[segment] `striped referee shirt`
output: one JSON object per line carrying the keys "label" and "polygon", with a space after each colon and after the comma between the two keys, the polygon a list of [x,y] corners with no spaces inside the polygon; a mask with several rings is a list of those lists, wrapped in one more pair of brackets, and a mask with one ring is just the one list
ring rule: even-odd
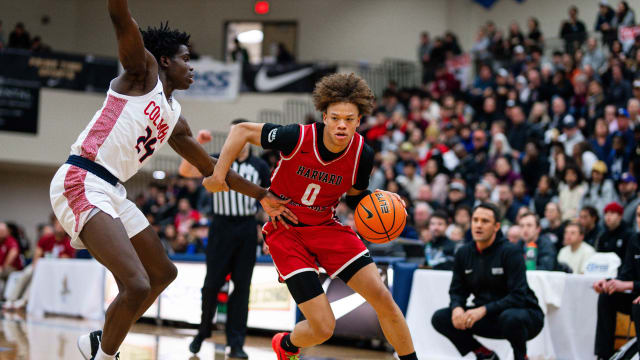
{"label": "striped referee shirt", "polygon": [[[233,190],[226,192],[219,192],[212,194],[212,203],[213,215],[218,216],[252,216],[256,214],[257,210],[256,200]],[[257,157],[250,155],[247,159],[241,162],[234,161],[231,168],[247,180],[266,188],[270,186],[270,172],[267,163],[263,160]],[[212,156],[217,158],[220,154],[213,154]]]}

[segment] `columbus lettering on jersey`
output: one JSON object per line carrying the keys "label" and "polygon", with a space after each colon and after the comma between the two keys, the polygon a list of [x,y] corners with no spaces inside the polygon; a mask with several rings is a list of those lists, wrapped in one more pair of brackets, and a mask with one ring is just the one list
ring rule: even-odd
{"label": "columbus lettering on jersey", "polygon": [[[166,136],[168,131],[169,127],[165,122],[164,118],[160,118],[160,108],[154,101],[150,101],[146,108],[145,107],[144,113],[156,128],[157,132],[157,140],[162,143]],[[158,118],[160,119],[158,123]]]}
{"label": "columbus lettering on jersey", "polygon": [[299,166],[296,174],[303,177],[313,180],[316,180],[325,183],[333,185],[341,185],[343,177],[341,176],[304,167],[305,166]]}

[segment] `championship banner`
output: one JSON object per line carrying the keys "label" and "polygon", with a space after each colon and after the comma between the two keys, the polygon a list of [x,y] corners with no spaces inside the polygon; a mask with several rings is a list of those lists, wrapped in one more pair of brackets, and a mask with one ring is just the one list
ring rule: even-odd
{"label": "championship banner", "polygon": [[33,81],[37,82],[43,87],[66,89],[72,90],[104,92],[108,90],[110,82],[117,74],[117,60],[113,58],[100,58],[89,55],[85,56],[62,53],[31,53],[27,51],[8,49],[0,52],[0,78]]}
{"label": "championship banner", "polygon": [[626,27],[620,27],[618,30],[618,38],[622,45],[625,52],[629,50],[632,46],[635,40],[636,36],[640,35],[640,26],[630,26]]}
{"label": "championship banner", "polygon": [[247,65],[243,71],[243,82],[247,91],[256,92],[278,92],[311,93],[317,81],[325,76],[337,72],[337,65],[323,65],[308,63],[310,64],[303,64]]}
{"label": "championship banner", "polygon": [[178,96],[184,98],[189,97],[217,101],[231,101],[237,98],[240,86],[241,70],[241,65],[238,63],[224,63],[208,58],[203,58],[199,60],[192,60],[190,63],[194,70],[194,82],[187,91],[179,91]]}

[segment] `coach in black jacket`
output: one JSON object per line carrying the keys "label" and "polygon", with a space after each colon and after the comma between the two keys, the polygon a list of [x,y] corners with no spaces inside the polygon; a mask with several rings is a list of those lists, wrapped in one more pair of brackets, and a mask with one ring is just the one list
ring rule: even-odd
{"label": "coach in black jacket", "polygon": [[[628,242],[623,262],[616,279],[604,279],[593,283],[594,290],[600,294],[598,300],[598,315],[596,329],[595,353],[599,359],[608,359],[614,354],[614,340],[616,324],[616,313],[621,312],[630,315],[636,326],[636,332],[640,344],[640,296],[640,249],[640,234],[636,233],[624,240]],[[640,205],[636,210],[636,221],[640,226]]]}
{"label": "coach in black jacket", "polygon": [[[456,254],[450,291],[450,307],[438,310],[432,317],[432,323],[435,329],[449,339],[463,356],[473,351],[478,359],[499,359],[495,353],[481,345],[472,335],[478,335],[484,337],[509,340],[516,360],[526,359],[526,341],[534,338],[542,330],[544,318],[536,297],[528,285],[522,250],[502,237],[500,230],[499,213],[495,205],[483,202],[474,209],[472,217],[472,234],[474,242],[461,247]],[[475,297],[473,306],[467,306],[467,300],[472,293]]]}

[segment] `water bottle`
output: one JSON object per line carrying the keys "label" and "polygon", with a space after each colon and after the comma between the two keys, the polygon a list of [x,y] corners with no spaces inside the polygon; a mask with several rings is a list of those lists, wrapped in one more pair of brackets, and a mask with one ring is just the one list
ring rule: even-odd
{"label": "water bottle", "polygon": [[426,266],[430,266],[432,259],[432,247],[430,242],[426,244],[424,252],[425,252],[425,264]]}
{"label": "water bottle", "polygon": [[536,268],[537,259],[538,251],[537,245],[533,240],[526,245],[525,252],[525,261],[526,269],[529,270],[535,270]]}

